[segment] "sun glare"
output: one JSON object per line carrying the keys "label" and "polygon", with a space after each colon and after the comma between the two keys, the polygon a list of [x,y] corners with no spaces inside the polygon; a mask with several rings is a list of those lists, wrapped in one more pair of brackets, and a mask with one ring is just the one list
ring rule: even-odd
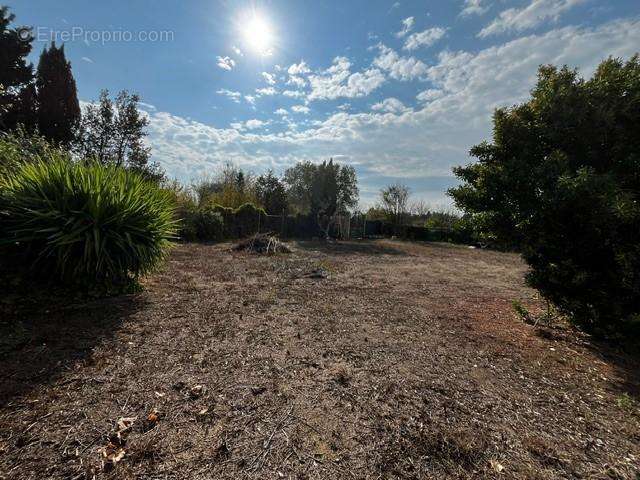
{"label": "sun glare", "polygon": [[271,54],[273,43],[273,35],[271,27],[266,19],[254,13],[248,20],[243,27],[243,33],[244,39],[248,47],[255,52],[263,55],[267,55]]}

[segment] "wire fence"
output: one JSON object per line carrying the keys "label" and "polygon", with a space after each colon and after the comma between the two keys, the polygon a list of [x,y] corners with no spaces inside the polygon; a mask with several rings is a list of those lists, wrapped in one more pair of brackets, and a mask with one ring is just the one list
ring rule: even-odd
{"label": "wire fence", "polygon": [[[367,220],[365,215],[355,215],[343,214],[334,216],[328,227],[327,232],[330,237],[344,240],[355,239],[394,237],[419,241],[431,241],[472,244],[477,242],[477,238],[469,232],[453,228],[434,228],[412,225],[396,225],[379,220]],[[258,233],[271,233],[276,234],[281,238],[299,238],[304,239],[321,238],[325,236],[325,232],[320,226],[317,218],[312,215],[288,215],[284,213],[280,215],[263,215],[258,225]]]}

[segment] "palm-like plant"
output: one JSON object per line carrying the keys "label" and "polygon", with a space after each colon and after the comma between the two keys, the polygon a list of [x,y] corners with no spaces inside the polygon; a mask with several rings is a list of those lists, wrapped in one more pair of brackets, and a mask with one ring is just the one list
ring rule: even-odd
{"label": "palm-like plant", "polygon": [[23,165],[19,170],[0,182],[0,209],[3,213],[3,227],[0,233],[0,244],[13,244],[37,273],[45,273],[68,281],[117,282],[133,279],[154,269],[164,257],[175,233],[173,214],[174,205],[169,193],[142,179],[138,174],[116,167],[72,162],[62,155],[52,154],[50,159]]}

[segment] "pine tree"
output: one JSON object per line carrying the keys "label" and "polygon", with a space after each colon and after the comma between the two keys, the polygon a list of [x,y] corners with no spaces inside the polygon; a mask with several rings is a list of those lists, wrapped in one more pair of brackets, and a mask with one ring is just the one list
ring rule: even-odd
{"label": "pine tree", "polygon": [[0,130],[13,130],[19,121],[29,129],[35,128],[35,102],[33,86],[33,65],[27,64],[26,59],[31,51],[33,38],[29,29],[23,28],[8,28],[16,17],[8,12],[8,7],[0,7]]}
{"label": "pine tree", "polygon": [[64,45],[58,48],[53,41],[49,49],[45,48],[42,53],[39,61],[36,79],[36,83],[38,99],[38,127],[41,134],[50,141],[64,145],[69,145],[75,137],[76,130],[79,124],[81,114],[77,95],[76,84],[71,69],[71,64],[66,60]]}

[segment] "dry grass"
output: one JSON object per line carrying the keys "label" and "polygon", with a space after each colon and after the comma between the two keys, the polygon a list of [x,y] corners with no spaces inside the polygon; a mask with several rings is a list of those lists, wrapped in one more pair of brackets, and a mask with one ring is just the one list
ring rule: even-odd
{"label": "dry grass", "polygon": [[[301,241],[290,255],[260,256],[230,252],[229,246],[182,245],[174,251],[165,270],[147,279],[145,294],[68,306],[64,302],[4,309],[15,333],[0,356],[0,479],[112,478],[116,479],[363,478],[636,478],[640,456],[639,412],[636,407],[639,362],[563,330],[542,331],[518,321],[510,303],[517,299],[534,312],[542,308],[533,292],[523,286],[524,265],[515,255],[450,246],[381,241],[327,245]],[[112,468],[105,468],[104,451],[111,444],[125,452]],[[118,419],[136,417],[131,429],[118,437]],[[331,274],[318,279],[308,275],[320,267]]]}

